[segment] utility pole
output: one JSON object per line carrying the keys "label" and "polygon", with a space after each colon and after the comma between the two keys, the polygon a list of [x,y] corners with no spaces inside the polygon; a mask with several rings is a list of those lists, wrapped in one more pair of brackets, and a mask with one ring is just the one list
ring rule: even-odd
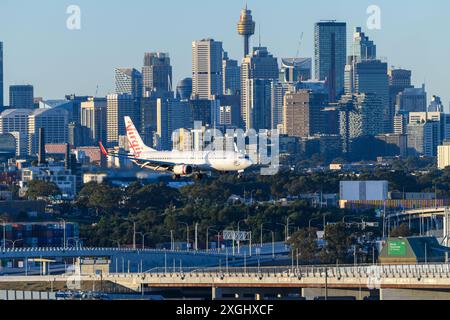
{"label": "utility pole", "polygon": [[133,222],[133,249],[136,250],[136,222]]}
{"label": "utility pole", "polygon": [[198,251],[198,223],[196,223],[195,226],[195,251]]}

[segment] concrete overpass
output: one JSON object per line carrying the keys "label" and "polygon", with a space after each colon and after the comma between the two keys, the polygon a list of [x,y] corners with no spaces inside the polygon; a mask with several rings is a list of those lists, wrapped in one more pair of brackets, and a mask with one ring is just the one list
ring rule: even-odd
{"label": "concrete overpass", "polygon": [[[58,247],[52,248],[8,248],[4,251],[0,251],[0,260],[13,260],[18,261],[23,260],[25,266],[28,261],[35,259],[51,259],[64,260],[71,264],[76,258],[85,257],[106,258],[111,261],[110,272],[140,272],[159,267],[176,267],[177,269],[187,267],[214,267],[222,265],[239,266],[270,262],[286,258],[290,248],[282,243],[275,243],[273,244],[265,244],[261,247],[257,245],[251,247],[247,246],[241,246],[239,254],[236,249],[233,254],[232,248],[228,248],[217,250],[192,250],[186,251],[168,250],[146,249],[110,248],[93,248],[83,247],[77,248],[73,247],[67,248],[62,248]],[[0,267],[0,275],[2,271]]]}
{"label": "concrete overpass", "polygon": [[419,221],[419,229],[420,235],[425,235],[431,231],[432,231],[432,221],[435,225],[435,229],[442,230],[441,236],[442,234],[443,243],[446,247],[450,246],[450,219],[450,207],[437,207],[433,208],[422,208],[407,210],[397,211],[386,215],[383,228],[387,227],[389,232],[392,223],[397,226],[401,223],[405,222],[411,225],[412,221]]}
{"label": "concrete overpass", "polygon": [[250,293],[256,299],[261,299],[269,292],[282,296],[288,292],[296,292],[304,296],[352,296],[361,299],[374,293],[379,293],[381,299],[386,300],[394,298],[407,299],[450,299],[450,268],[448,264],[429,264],[425,265],[354,266],[333,267],[315,266],[268,267],[254,268],[213,268],[185,270],[181,272],[173,272],[157,269],[151,272],[142,273],[91,275],[30,276],[0,277],[0,284],[10,283],[57,282],[70,282],[75,280],[79,282],[108,282],[128,288],[135,291],[198,288],[209,289],[212,299],[221,299],[226,294],[234,293],[234,296],[240,296],[244,293]]}

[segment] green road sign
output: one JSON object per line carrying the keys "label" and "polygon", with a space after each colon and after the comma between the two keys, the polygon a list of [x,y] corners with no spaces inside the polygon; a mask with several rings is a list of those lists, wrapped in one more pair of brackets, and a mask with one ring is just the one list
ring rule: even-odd
{"label": "green road sign", "polygon": [[400,240],[396,241],[389,241],[388,244],[388,255],[391,256],[406,256],[406,241],[404,240]]}

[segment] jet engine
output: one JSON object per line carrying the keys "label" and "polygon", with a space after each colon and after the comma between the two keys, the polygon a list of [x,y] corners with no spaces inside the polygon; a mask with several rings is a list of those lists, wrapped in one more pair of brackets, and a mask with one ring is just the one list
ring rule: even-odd
{"label": "jet engine", "polygon": [[191,166],[185,165],[178,165],[173,168],[173,173],[176,175],[190,175],[193,173],[193,169]]}

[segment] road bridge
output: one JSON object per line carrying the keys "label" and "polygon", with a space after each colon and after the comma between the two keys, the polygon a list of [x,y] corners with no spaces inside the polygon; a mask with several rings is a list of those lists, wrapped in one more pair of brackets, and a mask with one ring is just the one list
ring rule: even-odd
{"label": "road bridge", "polygon": [[158,267],[176,266],[176,268],[191,267],[213,267],[222,265],[239,266],[270,262],[286,258],[289,251],[289,247],[282,243],[260,245],[250,246],[242,246],[239,252],[234,251],[230,248],[211,250],[190,250],[186,251],[170,250],[146,249],[112,248],[100,248],[78,247],[62,248],[58,247],[54,248],[8,248],[4,251],[0,251],[0,260],[14,260],[18,261],[23,260],[25,265],[30,261],[37,259],[50,259],[65,260],[71,264],[77,258],[106,258],[111,261],[110,272],[140,272]]}
{"label": "road bridge", "polygon": [[431,298],[450,299],[450,266],[446,264],[425,264],[421,265],[356,266],[306,266],[243,268],[230,267],[225,268],[186,269],[179,271],[174,271],[157,269],[144,273],[115,273],[99,275],[84,275],[32,276],[26,277],[22,276],[0,277],[0,283],[65,282],[75,281],[84,282],[110,282],[136,291],[152,289],[210,288],[212,298],[220,299],[224,291],[240,293],[246,290],[254,293],[255,297],[260,296],[263,291],[270,289],[281,292],[287,289],[294,289],[303,294],[306,289],[320,289],[323,295],[329,293],[338,294],[341,289],[347,295],[352,291],[356,297],[364,291],[366,296],[372,291],[377,291],[382,299],[388,299],[394,297],[425,299]]}

